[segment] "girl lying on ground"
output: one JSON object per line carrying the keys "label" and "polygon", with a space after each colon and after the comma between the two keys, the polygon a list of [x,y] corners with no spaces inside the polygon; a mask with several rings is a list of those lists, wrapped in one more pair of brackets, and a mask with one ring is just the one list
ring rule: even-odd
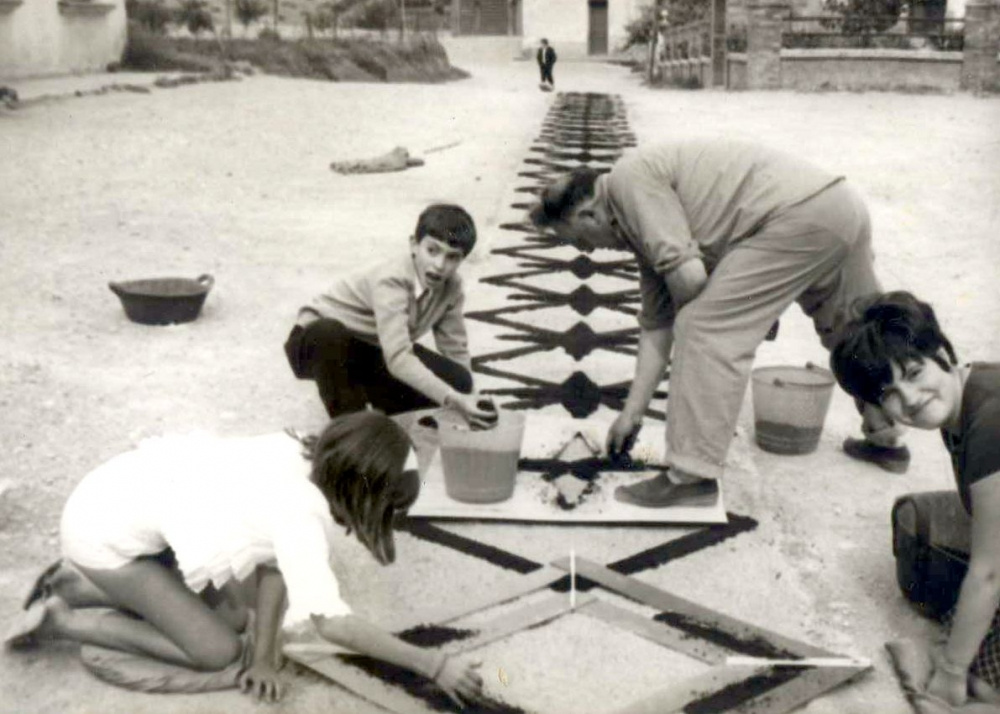
{"label": "girl lying on ground", "polygon": [[[348,649],[402,666],[429,677],[458,704],[479,697],[482,681],[473,664],[412,646],[354,615],[342,599],[329,561],[331,541],[338,536],[335,523],[351,531],[381,564],[394,562],[393,517],[414,503],[421,485],[416,471],[403,469],[412,448],[404,431],[380,412],[362,411],[333,419],[311,447],[311,462],[303,459],[301,442],[285,434],[225,439],[197,435],[153,440],[98,467],[79,483],[64,508],[61,524],[63,559],[43,573],[6,641],[19,647],[39,640],[60,638],[139,654],[200,670],[225,670],[247,654],[239,686],[271,701],[281,697],[286,686],[277,673],[277,645],[287,586],[288,610],[285,625],[311,622],[322,637]],[[257,595],[252,651],[244,653],[240,634],[249,619],[237,583],[255,574]]]}
{"label": "girl lying on ground", "polygon": [[864,306],[863,314],[851,325],[831,355],[831,365],[842,387],[855,397],[882,407],[891,418],[905,425],[926,429],[939,429],[950,454],[961,501],[972,517],[969,570],[961,585],[946,644],[937,653],[927,692],[958,706],[966,701],[970,691],[979,700],[1000,704],[1000,546],[1000,421],[1000,363],[959,364],[949,339],[942,333],[932,308],[907,292],[893,292],[880,296]]}

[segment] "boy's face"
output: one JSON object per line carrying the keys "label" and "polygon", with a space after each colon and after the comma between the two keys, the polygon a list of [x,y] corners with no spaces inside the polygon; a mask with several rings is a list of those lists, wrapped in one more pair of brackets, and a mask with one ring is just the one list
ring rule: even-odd
{"label": "boy's face", "polygon": [[924,429],[937,429],[956,423],[960,414],[962,384],[957,370],[945,371],[932,358],[920,361],[912,360],[900,365],[892,363],[893,382],[885,390],[881,405],[888,417],[904,425]]}
{"label": "boy's face", "polygon": [[429,290],[436,290],[443,286],[450,277],[455,273],[465,256],[461,249],[453,247],[443,240],[428,235],[418,241],[414,236],[411,240],[411,252],[418,278],[423,286]]}

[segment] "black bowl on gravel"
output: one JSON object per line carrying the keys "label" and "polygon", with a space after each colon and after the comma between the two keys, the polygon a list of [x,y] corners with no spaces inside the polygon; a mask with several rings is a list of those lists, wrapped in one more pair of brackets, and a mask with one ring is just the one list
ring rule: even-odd
{"label": "black bowl on gravel", "polygon": [[195,279],[177,278],[155,278],[109,283],[109,288],[119,297],[127,317],[134,322],[150,325],[163,325],[193,321],[197,318],[208,294],[214,283],[212,275],[204,274]]}

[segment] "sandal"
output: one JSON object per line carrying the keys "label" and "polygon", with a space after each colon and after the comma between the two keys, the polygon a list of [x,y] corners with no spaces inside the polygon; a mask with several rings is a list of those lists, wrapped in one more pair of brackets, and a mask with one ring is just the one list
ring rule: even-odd
{"label": "sandal", "polygon": [[17,614],[14,621],[4,637],[4,647],[9,648],[21,648],[29,646],[35,642],[34,634],[45,621],[47,614],[47,606],[45,600],[39,600],[23,611]]}
{"label": "sandal", "polygon": [[60,558],[51,564],[39,575],[25,599],[23,604],[22,609],[27,611],[37,602],[42,601],[52,593],[53,589],[52,578],[62,566],[63,562]]}

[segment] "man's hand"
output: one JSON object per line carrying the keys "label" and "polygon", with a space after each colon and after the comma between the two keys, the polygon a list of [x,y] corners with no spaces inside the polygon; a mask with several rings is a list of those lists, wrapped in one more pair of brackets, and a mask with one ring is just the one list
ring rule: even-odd
{"label": "man's hand", "polygon": [[609,457],[613,459],[625,456],[631,452],[642,426],[642,415],[635,415],[622,411],[609,429],[606,440],[606,450]]}

